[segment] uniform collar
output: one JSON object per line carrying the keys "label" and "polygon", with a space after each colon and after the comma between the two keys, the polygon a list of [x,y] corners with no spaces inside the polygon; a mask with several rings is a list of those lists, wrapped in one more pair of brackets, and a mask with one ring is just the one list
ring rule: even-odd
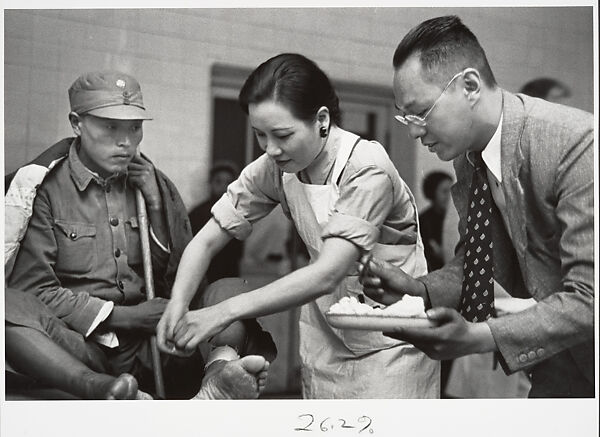
{"label": "uniform collar", "polygon": [[100,187],[106,187],[122,175],[118,174],[113,175],[105,179],[96,173],[87,168],[82,162],[78,154],[78,149],[80,146],[80,139],[78,136],[73,142],[69,150],[69,155],[68,159],[72,177],[79,191],[84,191],[88,186],[91,181],[95,181]]}

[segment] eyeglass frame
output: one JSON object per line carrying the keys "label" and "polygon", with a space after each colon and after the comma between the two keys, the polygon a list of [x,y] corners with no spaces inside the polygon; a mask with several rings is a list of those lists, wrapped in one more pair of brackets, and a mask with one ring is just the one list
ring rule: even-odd
{"label": "eyeglass frame", "polygon": [[426,119],[444,95],[452,83],[459,77],[465,73],[466,69],[465,69],[452,77],[443,90],[439,96],[427,111],[423,117],[416,115],[412,114],[408,114],[403,116],[398,114],[394,116],[397,121],[407,126],[410,123],[416,126],[423,127],[427,126],[427,122]]}

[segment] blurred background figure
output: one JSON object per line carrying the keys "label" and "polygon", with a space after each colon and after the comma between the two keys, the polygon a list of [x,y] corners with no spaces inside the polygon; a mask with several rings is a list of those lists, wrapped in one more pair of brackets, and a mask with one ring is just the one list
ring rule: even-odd
{"label": "blurred background figure", "polygon": [[520,92],[529,96],[541,98],[554,103],[565,104],[565,100],[571,96],[571,91],[565,84],[557,80],[550,78],[538,78],[528,82],[521,88]]}
{"label": "blurred background figure", "polygon": [[443,244],[444,236],[443,234],[444,222],[450,199],[450,191],[453,181],[451,176],[444,172],[437,171],[427,174],[422,185],[424,195],[430,202],[430,206],[423,212],[419,216],[421,234],[425,250],[425,255],[429,271],[437,270],[443,266],[445,262]]}
{"label": "blurred background figure", "polygon": [[[454,253],[453,249],[458,242],[456,227],[456,221],[452,221],[454,226],[451,230],[446,226],[448,207],[451,201],[450,189],[453,183],[453,179],[448,173],[441,171],[432,171],[425,176],[422,185],[423,194],[430,204],[419,216],[420,230],[424,246],[426,259],[429,272],[439,269],[444,265],[446,259],[451,259]],[[452,364],[451,360],[441,361],[441,371],[440,380],[442,397],[445,397],[445,388]],[[448,257],[445,248],[450,239],[453,247]]]}
{"label": "blurred background figure", "polygon": [[[228,186],[232,181],[236,180],[239,173],[238,167],[232,162],[228,161],[220,161],[215,163],[210,172],[209,178],[210,184],[210,197],[205,201],[194,208],[189,212],[189,217],[193,234],[196,234],[212,216],[210,211],[215,202],[226,192]],[[243,242],[233,238],[213,259],[207,272],[207,277],[209,284],[221,278],[240,276],[240,262],[243,251]]]}

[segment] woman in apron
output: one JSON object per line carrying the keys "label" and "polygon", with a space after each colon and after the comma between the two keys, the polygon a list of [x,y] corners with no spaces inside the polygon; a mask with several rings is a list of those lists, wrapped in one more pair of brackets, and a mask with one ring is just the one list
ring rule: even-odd
{"label": "woman in apron", "polygon": [[[308,398],[439,398],[439,365],[411,345],[384,336],[379,332],[335,329],[328,324],[324,315],[332,304],[344,297],[363,295],[357,274],[357,260],[366,253],[388,260],[414,276],[427,273],[414,198],[380,144],[364,140],[340,127],[338,99],[327,76],[310,60],[298,54],[281,54],[263,63],[249,76],[240,93],[240,104],[247,114],[260,146],[266,153],[247,166],[212,209],[213,217],[195,237],[183,254],[169,304],[157,328],[159,348],[168,353],[181,354],[191,351],[236,320],[276,313],[302,305],[299,325],[303,396]],[[253,223],[265,216],[279,203],[292,221],[311,254],[310,264],[258,289],[236,296],[216,305],[195,311],[188,311],[188,305],[213,256],[232,238],[244,239],[251,233]],[[366,303],[375,303],[365,296]]]}

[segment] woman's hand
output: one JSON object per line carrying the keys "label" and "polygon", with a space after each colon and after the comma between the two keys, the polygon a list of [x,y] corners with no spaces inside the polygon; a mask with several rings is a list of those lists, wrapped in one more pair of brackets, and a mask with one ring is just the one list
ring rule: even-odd
{"label": "woman's hand", "polygon": [[187,306],[173,300],[171,300],[167,306],[156,328],[157,342],[158,347],[162,352],[178,356],[189,356],[191,354],[177,348],[175,344],[175,328],[184,315],[188,310]]}
{"label": "woman's hand", "polygon": [[208,340],[225,329],[234,321],[229,318],[223,309],[222,303],[217,305],[188,312],[180,319],[175,328],[174,342],[177,349],[189,353],[193,353],[201,342]]}

